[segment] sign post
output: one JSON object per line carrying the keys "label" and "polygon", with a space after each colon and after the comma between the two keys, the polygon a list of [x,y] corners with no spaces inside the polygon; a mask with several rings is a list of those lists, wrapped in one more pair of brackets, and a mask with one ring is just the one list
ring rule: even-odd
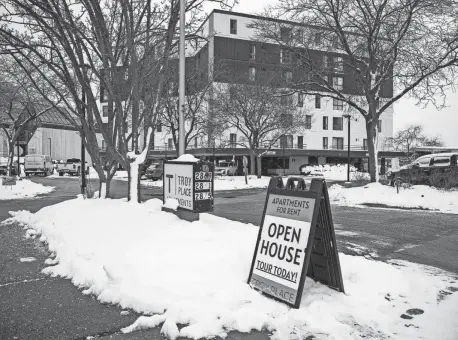
{"label": "sign post", "polygon": [[248,280],[250,286],[273,298],[286,303],[295,308],[299,308],[303,291],[306,275],[311,278],[339,291],[344,292],[342,277],[330,207],[329,198],[325,181],[321,179],[312,179],[310,190],[306,190],[306,186],[303,178],[289,178],[285,188],[281,177],[272,177],[268,189],[264,211]]}
{"label": "sign post", "polygon": [[395,173],[395,185],[397,189],[397,194],[399,194],[399,188],[401,181],[400,176],[399,178],[400,167],[399,158],[393,158],[391,161],[391,172],[394,173]]}
{"label": "sign post", "polygon": [[246,156],[243,156],[243,165],[245,178],[245,182],[246,186],[248,184],[247,175],[247,170],[248,160]]}
{"label": "sign post", "polygon": [[11,177],[5,176],[6,177],[2,177],[2,186],[8,186],[12,187],[12,186],[16,185],[17,181],[15,177]]}
{"label": "sign post", "polygon": [[164,161],[164,167],[163,202],[166,203],[167,199],[176,199],[178,202],[178,207],[176,211],[163,207],[162,209],[165,211],[176,213],[178,217],[191,221],[199,220],[199,213],[204,212],[209,212],[213,211],[214,198],[214,167],[212,163],[208,162],[188,162]]}

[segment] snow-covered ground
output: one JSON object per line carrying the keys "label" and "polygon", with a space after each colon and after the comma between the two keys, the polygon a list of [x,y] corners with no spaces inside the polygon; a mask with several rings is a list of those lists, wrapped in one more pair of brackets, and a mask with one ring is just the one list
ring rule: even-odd
{"label": "snow-covered ground", "polygon": [[[178,219],[175,215],[161,211],[162,201],[153,199],[141,204],[128,204],[123,200],[86,200],[79,198],[47,207],[34,214],[26,211],[14,212],[8,223],[18,222],[26,231],[27,237],[39,237],[42,242],[46,242],[53,255],[46,262],[49,266],[42,271],[47,274],[69,278],[87,294],[94,294],[102,302],[118,304],[125,308],[131,308],[148,316],[141,317],[132,325],[122,331],[127,332],[146,327],[161,326],[164,334],[173,339],[178,335],[193,338],[224,336],[231,330],[248,331],[265,329],[272,332],[272,339],[304,339],[311,334],[316,339],[342,340],[367,339],[426,339],[456,340],[458,336],[458,291],[457,277],[443,271],[406,262],[387,263],[341,254],[340,259],[346,294],[339,293],[307,278],[301,307],[296,310],[262,295],[248,286],[247,281],[258,231],[256,226],[233,221],[207,214],[201,214],[201,220],[191,223]],[[177,324],[185,326],[178,330]]]}
{"label": "snow-covered ground", "polygon": [[[327,164],[321,165],[309,166],[305,167],[302,172],[304,174],[310,172],[309,177],[326,178],[324,179],[339,181],[347,181],[347,165],[342,165],[340,164],[336,165],[332,165]],[[358,171],[354,166],[350,166],[350,180],[360,179],[364,178],[368,179],[370,178],[368,173],[362,173]]]}
{"label": "snow-covered ground", "polygon": [[[235,190],[255,188],[267,188],[271,177],[267,176],[263,176],[260,178],[250,175],[248,178],[248,184],[245,184],[245,176],[215,176],[214,181],[214,191]],[[163,181],[161,180],[156,181],[150,180],[141,180],[142,185],[154,187],[163,187]],[[123,180],[127,180],[127,178],[122,178],[118,177],[117,179]]]}
{"label": "snow-covered ground", "polygon": [[[0,185],[0,196],[0,200],[13,199],[30,198],[39,195],[43,194],[47,194],[53,191],[55,187],[45,186],[31,181],[26,179],[21,179],[23,180],[18,180],[14,186],[6,186]],[[1,185],[1,176],[0,177],[0,183]]]}
{"label": "snow-covered ground", "polygon": [[329,189],[330,199],[331,203],[347,206],[358,206],[366,204],[379,204],[398,208],[421,209],[435,210],[441,212],[458,214],[458,190],[446,191],[423,185],[417,185],[406,188],[400,188],[399,194],[397,194],[396,188],[378,183],[371,183],[361,187],[345,188],[340,185],[336,184]]}

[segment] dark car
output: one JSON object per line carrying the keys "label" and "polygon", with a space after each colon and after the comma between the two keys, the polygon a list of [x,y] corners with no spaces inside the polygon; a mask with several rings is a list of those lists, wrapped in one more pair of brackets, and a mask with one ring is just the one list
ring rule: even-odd
{"label": "dark car", "polygon": [[450,181],[450,176],[458,176],[458,166],[457,162],[458,158],[458,153],[439,153],[422,156],[418,158],[408,165],[401,167],[399,172],[392,173],[390,177],[392,185],[396,177],[400,178],[402,182],[414,184],[421,184],[443,186],[446,181]]}
{"label": "dark car", "polygon": [[144,177],[148,179],[156,180],[163,179],[163,162],[162,160],[160,161],[153,161],[144,171]]}

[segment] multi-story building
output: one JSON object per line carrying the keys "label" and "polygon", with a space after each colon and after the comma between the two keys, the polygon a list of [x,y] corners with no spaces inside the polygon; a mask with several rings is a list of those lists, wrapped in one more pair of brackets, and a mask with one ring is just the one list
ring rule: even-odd
{"label": "multi-story building", "polygon": [[[273,20],[252,15],[219,10],[213,10],[201,27],[200,34],[207,38],[206,44],[197,50],[187,49],[187,63],[203,69],[202,79],[217,84],[253,83],[257,81],[263,81],[267,74],[280,84],[285,77],[293,81],[300,76],[293,65],[297,65],[293,55],[286,55],[279,44],[256,41],[257,32],[252,26],[253,22],[260,20]],[[285,135],[263,158],[263,169],[274,169],[284,164],[283,157],[287,160],[288,173],[298,173],[300,165],[309,164],[339,163],[346,161],[348,143],[351,150],[352,163],[367,168],[367,143],[365,119],[357,114],[352,115],[350,140],[348,140],[348,125],[344,115],[345,105],[340,101],[319,96],[321,95],[304,96],[294,92],[288,100],[297,103],[298,109],[304,107],[313,117],[303,134]],[[242,135],[235,129],[228,129],[221,138],[228,140],[225,148],[210,148],[211,142],[204,138],[197,139],[188,146],[188,152],[201,156],[220,159],[245,156],[249,156],[249,151],[236,143]],[[154,136],[154,148],[151,157],[173,157],[177,154],[171,137],[166,130],[159,127]],[[356,79],[349,68],[343,66],[332,73],[332,82],[339,86],[343,93],[354,96],[358,94]],[[378,145],[383,165],[385,156],[383,152],[384,139],[393,136],[393,108],[388,108],[382,115],[378,125]],[[340,60],[345,56],[327,46],[314,45],[310,47],[310,53],[318,60]],[[393,82],[382,85],[381,98],[390,98],[393,94]],[[292,22],[275,20],[290,27]]]}

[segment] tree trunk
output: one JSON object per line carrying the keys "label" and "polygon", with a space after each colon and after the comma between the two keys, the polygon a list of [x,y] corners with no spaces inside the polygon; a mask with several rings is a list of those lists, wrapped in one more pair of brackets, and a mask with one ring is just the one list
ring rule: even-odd
{"label": "tree trunk", "polygon": [[256,174],[255,170],[255,166],[256,158],[254,154],[250,154],[250,175],[254,175]]}
{"label": "tree trunk", "polygon": [[257,162],[257,178],[261,178],[262,174],[262,160],[261,156],[257,156],[256,158]]}
{"label": "tree trunk", "polygon": [[366,122],[367,138],[367,143],[369,155],[369,166],[370,182],[379,182],[378,165],[378,156],[377,133],[377,121],[373,119]]}
{"label": "tree trunk", "polygon": [[130,163],[130,164],[128,172],[128,201],[131,202],[135,202],[140,203],[140,168],[141,164],[137,163],[138,162],[134,161]]}
{"label": "tree trunk", "polygon": [[[14,158],[14,145],[12,141],[8,141],[8,154],[7,171],[7,175],[10,176],[12,175],[12,169]],[[19,174],[18,175],[19,177]]]}
{"label": "tree trunk", "polygon": [[93,198],[100,198],[102,199],[108,197],[107,192],[107,188],[109,188],[109,182],[106,175],[105,171],[99,166],[93,163],[94,168],[96,171],[98,175],[99,179],[99,189],[96,196],[95,194]]}

